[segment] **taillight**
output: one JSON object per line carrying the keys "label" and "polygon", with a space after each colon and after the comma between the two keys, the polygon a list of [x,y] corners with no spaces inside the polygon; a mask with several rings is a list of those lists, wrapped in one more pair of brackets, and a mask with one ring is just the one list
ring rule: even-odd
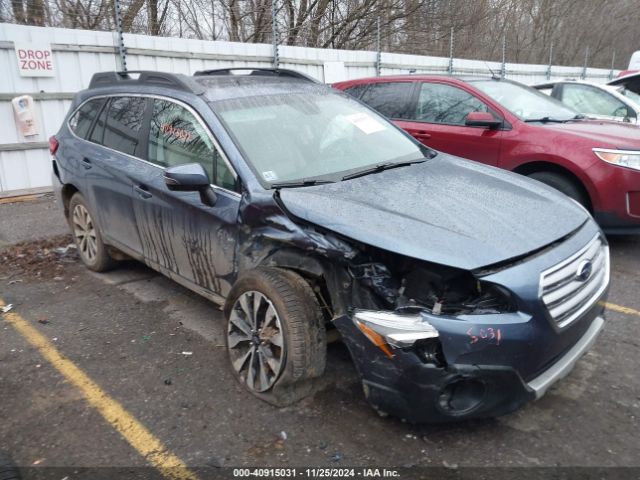
{"label": "taillight", "polygon": [[55,136],[51,136],[49,139],[49,150],[51,155],[55,155],[59,146],[59,143]]}

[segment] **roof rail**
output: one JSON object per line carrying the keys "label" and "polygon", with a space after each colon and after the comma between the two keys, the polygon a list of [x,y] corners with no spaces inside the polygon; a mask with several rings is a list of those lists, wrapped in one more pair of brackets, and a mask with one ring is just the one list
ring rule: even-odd
{"label": "roof rail", "polygon": [[237,68],[229,68],[205,70],[195,72],[193,76],[231,76],[235,75],[242,76],[264,76],[287,77],[294,78],[319,83],[317,80],[303,73],[294,70],[275,68],[253,67],[239,67]]}
{"label": "roof rail", "polygon": [[[191,93],[200,94],[204,93],[205,89],[190,77],[182,74],[176,74],[153,71],[111,71],[107,72],[98,72],[93,75],[89,85],[89,89],[109,86],[126,85],[144,85],[164,87],[184,91]],[[130,74],[137,75],[137,78]]]}

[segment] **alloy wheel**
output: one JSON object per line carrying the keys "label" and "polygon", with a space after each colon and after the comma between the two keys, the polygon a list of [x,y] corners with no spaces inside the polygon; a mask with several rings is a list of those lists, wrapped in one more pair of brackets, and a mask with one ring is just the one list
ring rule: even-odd
{"label": "alloy wheel", "polygon": [[232,366],[236,372],[249,389],[258,392],[265,392],[274,385],[285,363],[285,347],[282,326],[278,313],[269,299],[261,293],[256,291],[249,291],[244,293],[237,299],[230,312],[227,335],[227,343]]}
{"label": "alloy wheel", "polygon": [[85,206],[79,204],[74,207],[72,216],[73,228],[74,234],[79,251],[82,257],[89,263],[93,263],[97,255],[97,244],[96,231],[91,217]]}

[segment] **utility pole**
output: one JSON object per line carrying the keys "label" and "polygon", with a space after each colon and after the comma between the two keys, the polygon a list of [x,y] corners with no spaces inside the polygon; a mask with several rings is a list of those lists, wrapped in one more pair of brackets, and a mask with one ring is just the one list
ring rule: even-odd
{"label": "utility pole", "polygon": [[609,80],[612,80],[614,75],[615,59],[616,53],[614,49],[612,56],[611,65],[609,76]]}
{"label": "utility pole", "polygon": [[455,28],[451,27],[450,32],[450,38],[449,55],[448,74],[451,75],[453,74],[453,63],[454,41],[454,29]]}
{"label": "utility pole", "polygon": [[377,19],[377,23],[376,46],[376,62],[375,66],[376,72],[376,76],[381,76],[381,35],[380,18],[378,15]]}
{"label": "utility pole", "polygon": [[272,0],[271,4],[272,16],[272,36],[273,58],[273,68],[278,69],[279,67],[279,51],[278,38],[276,18],[276,0]]}
{"label": "utility pole", "polygon": [[551,74],[553,55],[553,43],[550,44],[549,55],[549,60],[546,75],[547,80],[551,80]]}
{"label": "utility pole", "polygon": [[587,75],[588,61],[589,49],[588,45],[585,50],[585,57],[584,64],[582,72],[581,77],[582,80],[586,79]]}
{"label": "utility pole", "polygon": [[211,40],[215,40],[216,38],[216,2],[213,0],[211,0]]}
{"label": "utility pole", "polygon": [[501,73],[500,75],[501,79],[504,79],[506,75],[506,35],[503,35],[502,48],[502,56]]}
{"label": "utility pole", "polygon": [[126,48],[124,42],[122,23],[122,12],[120,2],[120,0],[115,0],[114,3],[115,10],[116,30],[116,41],[119,57],[119,70],[123,72],[127,72],[126,57]]}

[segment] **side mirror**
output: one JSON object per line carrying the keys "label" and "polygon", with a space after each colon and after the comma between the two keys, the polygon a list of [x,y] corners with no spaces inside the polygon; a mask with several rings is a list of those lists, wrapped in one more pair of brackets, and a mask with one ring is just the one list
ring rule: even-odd
{"label": "side mirror", "polygon": [[465,126],[487,128],[492,129],[500,127],[503,123],[503,121],[494,117],[491,113],[487,112],[470,112],[465,119]]}
{"label": "side mirror", "polygon": [[629,123],[633,121],[635,124],[635,119],[636,115],[635,111],[631,108],[627,106],[622,106],[624,107],[620,107],[614,112],[614,116],[623,118],[623,121]]}
{"label": "side mirror", "polygon": [[164,171],[164,178],[167,188],[172,191],[195,191],[199,192],[202,203],[208,206],[214,206],[217,200],[216,195],[211,187],[209,177],[200,163],[191,163],[167,168]]}

